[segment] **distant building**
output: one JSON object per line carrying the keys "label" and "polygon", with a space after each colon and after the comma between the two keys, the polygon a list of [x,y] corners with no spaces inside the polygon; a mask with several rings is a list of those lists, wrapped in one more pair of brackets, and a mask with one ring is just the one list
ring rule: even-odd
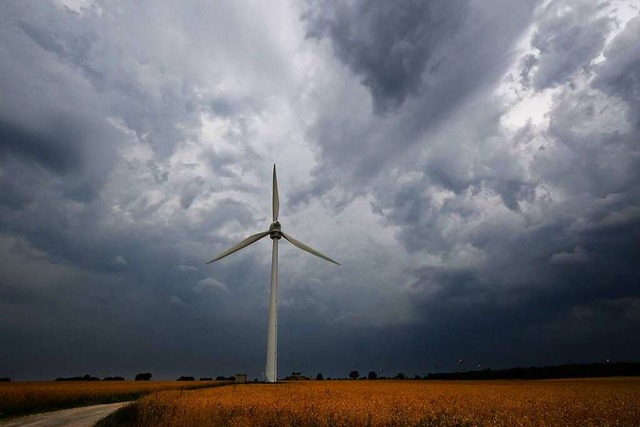
{"label": "distant building", "polygon": [[247,379],[247,374],[236,374],[235,377],[235,382],[238,383],[246,383]]}

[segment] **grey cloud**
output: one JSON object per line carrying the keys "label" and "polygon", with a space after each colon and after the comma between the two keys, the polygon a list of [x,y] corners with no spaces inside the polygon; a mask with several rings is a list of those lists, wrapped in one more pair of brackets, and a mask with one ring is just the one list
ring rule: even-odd
{"label": "grey cloud", "polygon": [[355,197],[364,193],[362,190],[358,190],[337,185],[338,182],[344,179],[344,172],[332,168],[327,165],[323,165],[311,171],[315,178],[310,183],[303,185],[297,185],[293,182],[292,188],[287,193],[287,201],[292,208],[295,209],[308,204],[312,199],[320,198],[325,205],[330,206],[335,212],[339,212],[346,208]]}
{"label": "grey cloud", "polygon": [[[381,119],[361,109],[360,103],[350,100],[356,93],[349,93],[335,105],[329,105],[309,130],[308,136],[321,147],[324,166],[318,170],[335,169],[340,181],[349,182],[349,187],[370,185],[374,178],[390,171],[392,167],[400,167],[408,156],[412,156],[423,147],[431,145],[435,135],[453,116],[462,117],[467,127],[473,127],[473,122],[497,118],[501,114],[499,105],[484,101],[481,95],[504,71],[510,57],[504,53],[509,51],[532,17],[534,4],[528,1],[501,2],[479,5],[464,3],[463,11],[451,16],[464,16],[464,21],[459,27],[454,25],[453,34],[441,40],[438,67],[423,73],[421,90],[405,100],[403,106]],[[357,52],[346,51],[344,56],[337,55],[346,65],[358,59]],[[457,155],[456,148],[442,145],[443,158],[450,154]],[[386,8],[375,2],[370,13],[381,15]],[[463,115],[457,110],[470,103],[476,111]],[[368,30],[372,41],[376,38],[378,27],[372,25]],[[330,14],[339,11],[341,7],[327,6]],[[461,3],[450,3],[445,8],[459,8]],[[355,13],[351,11],[345,16],[357,21]],[[375,67],[380,73],[384,73],[384,63]],[[379,37],[388,37],[382,26]],[[314,178],[321,181],[321,173],[315,172]],[[353,22],[354,29],[359,27],[359,22]],[[461,133],[466,138],[477,137]],[[450,142],[455,146],[465,142]],[[456,158],[446,158],[451,164]],[[358,195],[359,191],[351,191],[351,195]],[[308,21],[313,29],[314,21]],[[338,43],[331,37],[332,43]]]}
{"label": "grey cloud", "polygon": [[551,178],[560,180],[573,189],[590,193],[597,197],[604,197],[610,193],[630,194],[632,198],[637,197],[637,184],[640,174],[637,156],[629,155],[637,151],[636,142],[640,133],[640,124],[637,119],[640,108],[640,98],[636,93],[640,55],[640,51],[632,40],[639,34],[640,20],[636,18],[627,23],[626,27],[611,43],[605,51],[608,60],[594,68],[595,77],[591,88],[565,92],[557,98],[556,106],[550,114],[550,133],[558,142],[554,169],[546,169],[544,174]]}
{"label": "grey cloud", "polygon": [[[573,73],[581,67],[588,67],[590,63],[603,48],[606,37],[613,23],[609,17],[594,17],[599,8],[597,4],[589,1],[575,0],[569,2],[553,0],[540,10],[536,21],[537,29],[531,40],[531,45],[540,52],[536,62],[537,69],[534,75],[534,84],[538,90],[567,81]],[[527,69],[533,65],[532,59],[527,58],[524,64]]]}
{"label": "grey cloud", "polygon": [[213,229],[227,223],[236,222],[244,228],[254,225],[256,222],[256,214],[244,204],[239,201],[230,198],[226,198],[217,203],[214,210],[210,215],[210,219],[207,220],[204,225]]}
{"label": "grey cloud", "polygon": [[375,111],[380,114],[399,108],[408,96],[417,94],[422,85],[423,74],[431,69],[437,69],[444,56],[440,46],[453,37],[467,16],[467,2],[452,2],[442,1],[420,2],[406,1],[391,3],[383,1],[345,3],[337,1],[328,3],[315,3],[304,16],[308,24],[308,36],[319,38],[327,36],[331,39],[337,56],[357,74],[362,76],[362,83],[371,91]]}
{"label": "grey cloud", "polygon": [[197,177],[196,179],[192,180],[185,184],[181,192],[180,199],[180,204],[183,209],[188,209],[196,198],[201,194],[202,190],[205,185],[205,181],[201,177]]}
{"label": "grey cloud", "polygon": [[[46,5],[23,15],[14,2],[3,2],[3,56],[7,58],[0,68],[3,92],[6,102],[0,106],[0,119],[2,130],[0,150],[6,165],[13,164],[12,168],[25,176],[38,174],[34,169],[43,168],[52,174],[39,183],[39,187],[49,189],[55,185],[64,196],[77,201],[87,201],[95,199],[116,159],[122,135],[101,116],[104,112],[104,106],[95,104],[95,94],[86,91],[86,84],[73,70],[58,62],[55,56],[47,54],[55,47],[54,41],[46,40],[56,30],[37,32],[23,17],[36,21],[52,10]],[[22,187],[22,183],[13,177],[11,185]],[[78,46],[72,45],[64,48],[76,53]],[[49,49],[43,55],[43,46]],[[31,43],[35,38],[40,44]]]}
{"label": "grey cloud", "polygon": [[[43,49],[68,61],[74,65],[86,59],[87,55],[89,55],[93,44],[97,39],[95,36],[87,33],[76,35],[68,35],[53,33],[50,28],[44,28],[29,22],[21,21],[18,24],[19,28],[32,40]],[[99,77],[96,72],[93,77]]]}
{"label": "grey cloud", "polygon": [[199,129],[199,111],[206,109],[206,101],[198,104],[194,86],[177,81],[174,77],[175,69],[159,69],[152,67],[145,42],[153,46],[163,42],[161,33],[144,39],[134,36],[122,41],[117,28],[126,28],[137,13],[126,12],[130,6],[123,2],[118,13],[109,7],[102,8],[100,12],[94,6],[81,15],[66,13],[57,9],[51,4],[39,8],[31,6],[16,7],[14,2],[8,2],[5,6],[8,10],[6,17],[9,25],[16,26],[43,51],[47,52],[46,61],[58,63],[63,71],[74,76],[78,85],[85,89],[87,82],[100,98],[101,109],[113,117],[119,118],[139,139],[149,143],[159,158],[163,159],[172,153],[178,143],[192,135],[192,129]]}
{"label": "grey cloud", "polygon": [[636,41],[640,35],[640,17],[636,17],[627,23],[623,31],[614,39],[609,47],[605,50],[604,54],[607,60],[600,64],[596,69],[596,78],[594,82],[595,87],[601,88],[607,92],[619,97],[627,102],[629,107],[626,115],[628,120],[640,129],[640,94],[638,90],[640,83],[640,49]]}
{"label": "grey cloud", "polygon": [[[13,378],[45,378],[78,374],[75,369],[99,375],[135,374],[136,370],[149,369],[161,378],[182,376],[185,364],[202,366],[202,375],[234,373],[238,369],[250,371],[262,364],[264,323],[254,307],[266,307],[265,291],[252,286],[263,278],[262,265],[250,251],[245,258],[205,271],[204,261],[231,241],[226,227],[248,229],[256,224],[255,215],[245,204],[229,198],[208,205],[203,221],[185,219],[183,211],[209,189],[201,177],[182,179],[166,161],[184,141],[198,145],[201,112],[233,115],[234,109],[210,109],[210,101],[221,97],[197,92],[211,83],[198,74],[207,67],[191,68],[190,50],[174,51],[162,37],[142,39],[131,33],[165,35],[168,23],[162,18],[155,28],[135,3],[120,2],[118,11],[110,4],[103,4],[101,16],[96,5],[82,14],[70,14],[48,2],[39,5],[8,1],[0,4],[0,51],[5,59],[0,66],[0,84],[4,102],[0,106],[0,234],[25,244],[13,244],[2,253],[3,260],[13,262],[0,270],[0,337],[16,351],[0,355],[0,366]],[[221,190],[220,169],[235,177],[235,165],[244,161],[241,153],[216,164],[221,155],[210,161],[215,183]],[[254,156],[243,147],[248,131],[241,116],[229,119],[236,126],[228,136],[243,150]],[[218,282],[233,284],[225,298],[197,287],[210,276]],[[76,348],[73,354],[50,358],[43,365],[41,355],[55,353],[55,348]],[[240,180],[223,190],[241,189],[247,195],[256,189]],[[251,111],[251,100],[242,100],[244,112]],[[184,348],[195,356],[185,363]],[[164,8],[156,3],[151,18]],[[243,328],[242,340],[233,330]],[[224,39],[218,46],[231,46]],[[207,163],[206,149],[201,163]]]}
{"label": "grey cloud", "polygon": [[197,267],[189,265],[179,264],[181,265],[174,266],[179,270],[185,272],[194,272],[199,270]]}
{"label": "grey cloud", "polygon": [[65,174],[78,171],[82,166],[81,157],[78,151],[79,134],[73,132],[73,123],[67,123],[67,127],[61,124],[53,124],[47,128],[48,133],[44,134],[16,124],[0,120],[0,154],[4,156],[8,154],[18,155],[26,160],[31,160],[57,174]]}
{"label": "grey cloud", "polygon": [[[248,372],[258,378],[264,362],[270,259],[268,238],[210,266],[204,262],[268,223],[268,201],[257,196],[268,188],[269,172],[256,173],[275,146],[253,144],[276,136],[264,108],[286,102],[293,113],[276,114],[278,127],[293,119],[291,135],[307,139],[290,153],[287,139],[281,142],[285,163],[301,151],[315,167],[311,181],[281,183],[282,203],[335,222],[335,246],[318,247],[343,262],[336,270],[289,246],[282,246],[280,369],[344,376],[351,368],[425,374],[435,366],[458,370],[458,358],[493,366],[563,362],[569,359],[638,359],[640,348],[627,337],[638,335],[638,244],[640,239],[637,72],[639,20],[632,20],[604,51],[604,61],[594,66],[608,28],[585,3],[557,21],[550,16],[558,2],[535,13],[536,1],[495,0],[491,2],[384,3],[338,2],[296,5],[290,16],[307,9],[307,15],[281,35],[267,8],[174,3],[100,2],[76,15],[47,3],[0,1],[0,89],[9,102],[0,104],[0,259],[0,339],[15,351],[0,354],[1,376],[36,379],[80,374],[111,375],[151,370],[156,378]],[[543,125],[528,123],[518,131],[505,131],[500,122],[508,108],[495,93],[507,70],[513,70],[533,94],[547,84],[556,90]],[[533,23],[539,28],[532,42],[542,48],[540,55],[516,57],[512,50]],[[203,116],[219,125],[211,134],[201,135]],[[325,82],[306,67],[329,71]],[[320,38],[334,49],[328,56]],[[369,201],[374,214],[361,212]],[[570,85],[571,74],[583,77]]]}
{"label": "grey cloud", "polygon": [[[573,312],[583,306],[596,306],[607,300],[639,298],[632,284],[637,271],[632,265],[638,254],[629,251],[631,241],[638,237],[637,223],[623,232],[629,237],[622,238],[616,233],[597,237],[589,234],[559,235],[558,231],[567,226],[545,228],[518,236],[496,230],[491,234],[490,245],[482,247],[486,257],[483,263],[468,267],[426,267],[415,271],[414,296],[413,300],[426,325],[433,325],[434,329],[458,330],[467,338],[471,328],[477,335],[494,338],[499,334],[498,342],[511,343],[510,356],[518,358],[520,364],[531,363],[527,351],[532,351],[541,340],[549,347],[546,357],[563,358],[567,354],[573,354],[583,360],[601,360],[608,354],[615,354],[618,359],[630,357],[639,350],[634,346],[618,348],[603,343],[602,349],[586,346],[582,339],[586,324],[570,320]],[[458,345],[459,351],[485,358],[484,363],[500,364],[500,360],[494,356],[477,354],[486,352],[487,345],[472,340]],[[562,328],[566,333],[551,337],[543,331],[550,322]],[[628,331],[638,327],[618,321],[615,328],[622,327]],[[582,346],[579,357],[575,348],[562,347],[569,342]],[[593,322],[602,321],[605,314],[594,314]],[[564,246],[567,250],[553,253]],[[583,246],[571,247],[576,242]],[[523,330],[530,332],[522,336]]]}
{"label": "grey cloud", "polygon": [[[186,270],[191,279],[185,280],[185,269],[174,269],[171,264],[180,256],[187,259],[190,264],[200,265],[212,250],[202,240],[202,230],[198,230],[196,236],[188,237],[185,231],[158,229],[140,224],[117,231],[113,229],[103,230],[92,225],[102,220],[94,215],[84,224],[68,212],[58,209],[49,211],[46,219],[41,218],[37,224],[30,224],[36,213],[31,211],[20,228],[16,222],[11,230],[25,235],[32,244],[12,245],[2,259],[15,261],[13,267],[3,269],[1,291],[3,310],[1,333],[5,342],[15,343],[15,353],[26,356],[19,359],[2,354],[2,366],[11,366],[15,376],[47,376],[73,374],[73,369],[85,369],[100,375],[111,375],[109,368],[131,377],[143,364],[157,375],[176,376],[175,369],[184,369],[184,359],[176,365],[180,355],[175,350],[175,342],[183,342],[197,353],[210,355],[220,342],[234,342],[232,328],[212,329],[213,325],[228,322],[229,310],[242,304],[221,300],[219,295],[197,288],[196,283],[208,280],[204,274],[216,274],[217,280],[234,284],[232,299],[241,298],[249,309],[236,310],[234,325],[245,324],[248,332],[244,337],[251,343],[262,341],[251,337],[260,332],[261,325],[256,325],[251,311],[261,293],[256,293],[251,284],[258,282],[252,269],[253,259],[204,271],[192,267]],[[51,359],[47,372],[40,372],[32,366],[36,362],[34,353],[20,343],[38,340],[38,349],[47,352],[58,345],[70,345],[75,340],[82,341],[81,351],[71,356]],[[207,233],[218,235],[220,224],[240,219],[247,208],[229,201],[220,204],[221,211],[212,212]],[[262,350],[248,349],[252,344],[237,342],[228,360],[238,359],[234,351],[262,354]],[[221,374],[236,367],[236,363],[218,363],[212,368]],[[43,323],[22,321],[35,318],[31,312],[38,303]],[[71,327],[75,314],[86,317],[84,327]],[[194,331],[202,331],[208,338],[184,342],[186,336],[193,336]],[[19,283],[40,283],[49,290],[27,289]],[[183,311],[172,303],[171,295],[183,301],[187,311]],[[99,352],[105,339],[114,344],[108,353]],[[12,335],[7,324],[24,332],[21,337]],[[151,357],[160,349],[167,355],[162,358]],[[102,345],[90,339],[100,332]],[[89,356],[94,361],[88,366],[81,360]],[[24,320],[11,322],[3,314]],[[249,366],[260,365],[249,356]],[[193,359],[192,364],[212,365]],[[219,356],[227,350],[219,349],[213,352]],[[66,333],[46,334],[49,329]],[[225,215],[225,209],[233,212],[233,216]],[[109,329],[105,331],[104,322],[109,322]],[[135,355],[127,354],[135,346]],[[191,242],[183,247],[179,242]],[[136,342],[148,343],[141,347]],[[3,224],[9,219],[3,216]]]}
{"label": "grey cloud", "polygon": [[153,176],[156,183],[161,184],[167,181],[169,177],[169,170],[161,170],[157,163],[152,160],[148,160],[146,164]]}
{"label": "grey cloud", "polygon": [[529,86],[534,69],[534,67],[538,64],[539,60],[534,54],[526,54],[520,61],[520,72],[519,76],[520,80],[524,86]]}
{"label": "grey cloud", "polygon": [[[526,354],[542,342],[555,360],[580,349],[582,358],[596,360],[613,353],[620,358],[636,357],[638,346],[623,347],[602,336],[603,351],[588,346],[582,328],[587,327],[572,316],[582,307],[600,307],[604,301],[634,300],[639,296],[633,282],[637,276],[638,252],[632,242],[638,238],[638,157],[634,155],[638,138],[634,76],[637,66],[636,19],[629,22],[604,53],[608,60],[592,69],[582,66],[597,58],[608,32],[607,22],[600,21],[592,28],[558,28],[542,14],[539,25],[549,31],[534,35],[535,44],[545,42],[546,53],[538,58],[525,56],[521,61],[525,81],[535,69],[544,85],[563,85],[575,71],[597,76],[591,85],[580,87],[565,85],[553,100],[548,130],[543,136],[551,147],[522,158],[519,150],[531,151],[534,131],[530,123],[510,137],[502,133],[491,114],[468,114],[466,126],[478,126],[469,142],[463,132],[443,132],[432,139],[422,158],[405,159],[399,171],[378,182],[371,207],[397,229],[396,237],[411,253],[422,254],[435,265],[411,270],[416,278],[411,287],[416,312],[424,324],[409,328],[422,339],[445,339],[436,330],[458,331],[467,343],[446,342],[448,346],[469,353],[501,348],[526,363]],[[613,310],[617,320],[608,327],[637,332],[638,323],[625,322],[622,308]],[[490,336],[499,333],[499,344],[488,346],[469,337],[473,335]],[[612,312],[593,310],[593,323],[610,318]],[[547,324],[552,324],[565,334],[548,335]],[[581,37],[600,43],[590,48],[582,42]],[[590,23],[596,11],[584,5]],[[560,46],[571,51],[558,58]],[[561,343],[568,336],[574,336],[566,346]]]}
{"label": "grey cloud", "polygon": [[552,255],[549,261],[553,264],[570,263],[578,263],[585,262],[589,260],[589,256],[585,249],[580,246],[576,246],[571,252],[560,252]]}

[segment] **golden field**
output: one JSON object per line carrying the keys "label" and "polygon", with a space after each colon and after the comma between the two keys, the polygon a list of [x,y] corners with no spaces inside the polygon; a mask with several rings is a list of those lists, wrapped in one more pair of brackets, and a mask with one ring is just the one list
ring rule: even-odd
{"label": "golden field", "polygon": [[16,415],[102,403],[110,403],[138,399],[141,395],[153,392],[174,389],[192,389],[196,387],[210,387],[226,383],[213,381],[193,382],[159,381],[73,381],[56,382],[50,381],[48,382],[0,382],[0,418]]}
{"label": "golden field", "polygon": [[110,425],[163,426],[617,426],[640,426],[640,378],[604,378],[599,379],[542,380],[530,381],[313,381],[272,384],[248,384],[193,391],[168,391],[149,395],[112,416]]}

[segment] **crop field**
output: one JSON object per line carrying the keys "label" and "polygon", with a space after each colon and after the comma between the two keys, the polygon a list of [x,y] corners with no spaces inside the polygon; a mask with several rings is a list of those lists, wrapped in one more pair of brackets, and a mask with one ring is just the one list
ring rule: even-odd
{"label": "crop field", "polygon": [[18,415],[103,403],[111,403],[137,399],[141,396],[148,393],[173,389],[192,389],[198,387],[210,387],[226,383],[222,382],[210,381],[187,382],[167,381],[77,381],[51,382],[0,382],[0,419]]}
{"label": "crop field", "polygon": [[122,409],[100,425],[170,426],[626,426],[640,426],[640,378],[604,378],[597,379],[514,381],[307,381],[272,384],[247,384],[192,391],[169,391],[148,395],[132,405]]}

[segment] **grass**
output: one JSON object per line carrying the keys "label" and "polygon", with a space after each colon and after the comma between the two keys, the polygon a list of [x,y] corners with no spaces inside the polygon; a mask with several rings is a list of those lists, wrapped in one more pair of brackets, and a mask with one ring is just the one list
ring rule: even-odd
{"label": "grass", "polygon": [[640,426],[640,378],[604,378],[593,379],[514,381],[313,381],[272,384],[250,384],[195,391],[167,391],[148,395],[104,420],[99,426],[335,426],[547,426],[552,425],[575,426]]}
{"label": "grass", "polygon": [[137,409],[134,403],[121,408],[112,414],[98,421],[95,426],[98,427],[110,427],[133,426],[136,424],[137,416]]}
{"label": "grass", "polygon": [[187,390],[198,388],[205,388],[228,384],[227,382],[215,381],[189,382],[167,381],[104,381],[74,382],[14,382],[0,383],[0,419],[80,406],[127,401],[137,399],[146,394],[174,389]]}

